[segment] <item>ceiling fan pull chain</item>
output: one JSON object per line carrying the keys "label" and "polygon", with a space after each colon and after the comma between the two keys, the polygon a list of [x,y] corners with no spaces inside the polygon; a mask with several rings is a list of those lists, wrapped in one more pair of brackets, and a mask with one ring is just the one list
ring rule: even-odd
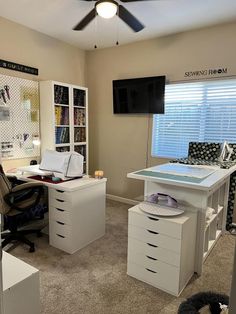
{"label": "ceiling fan pull chain", "polygon": [[[93,41],[97,42],[98,36],[97,35],[98,21],[98,15],[97,12],[95,17],[94,24],[94,34],[95,40]],[[95,44],[94,47],[94,49],[97,49],[97,44]]]}
{"label": "ceiling fan pull chain", "polygon": [[117,27],[117,39],[116,44],[118,47],[119,43],[119,6],[118,4],[116,16],[117,24],[116,23]]}

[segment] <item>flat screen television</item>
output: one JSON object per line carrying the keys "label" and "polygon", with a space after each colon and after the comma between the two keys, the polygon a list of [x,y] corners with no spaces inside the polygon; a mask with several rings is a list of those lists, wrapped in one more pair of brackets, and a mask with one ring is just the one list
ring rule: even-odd
{"label": "flat screen television", "polygon": [[153,76],[155,77],[133,78],[131,79],[113,80],[113,110],[114,114],[142,114],[146,113],[159,114],[164,114],[164,105],[165,83],[165,76]]}

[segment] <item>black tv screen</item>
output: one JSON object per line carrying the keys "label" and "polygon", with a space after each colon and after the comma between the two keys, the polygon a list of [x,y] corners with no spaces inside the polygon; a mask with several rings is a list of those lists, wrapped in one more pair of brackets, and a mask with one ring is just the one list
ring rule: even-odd
{"label": "black tv screen", "polygon": [[142,113],[164,114],[164,104],[165,82],[165,76],[156,76],[154,77],[150,77],[127,79],[117,80],[113,80],[113,108],[114,114],[125,114],[127,113],[132,114],[137,113],[144,114]]}

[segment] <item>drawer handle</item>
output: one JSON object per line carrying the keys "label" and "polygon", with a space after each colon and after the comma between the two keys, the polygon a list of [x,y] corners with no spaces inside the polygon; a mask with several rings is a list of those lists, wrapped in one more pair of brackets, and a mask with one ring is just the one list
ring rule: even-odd
{"label": "drawer handle", "polygon": [[158,246],[153,244],[147,243],[149,246],[157,248]]}
{"label": "drawer handle", "polygon": [[60,193],[64,193],[66,191],[57,190],[56,191]]}
{"label": "drawer handle", "polygon": [[147,258],[152,260],[157,261],[157,259],[150,256],[146,255]]}
{"label": "drawer handle", "polygon": [[61,225],[65,225],[66,224],[59,221],[56,221],[57,223]]}
{"label": "drawer handle", "polygon": [[59,234],[56,234],[58,237],[64,238],[66,237]]}
{"label": "drawer handle", "polygon": [[157,272],[150,269],[146,268],[146,270],[152,273],[157,273]]}
{"label": "drawer handle", "polygon": [[58,208],[55,209],[59,211],[61,212],[64,212],[65,210]]}
{"label": "drawer handle", "polygon": [[64,200],[56,199],[56,200],[60,202],[64,202]]}
{"label": "drawer handle", "polygon": [[159,221],[159,219],[152,217],[147,216],[150,220],[157,221]]}
{"label": "drawer handle", "polygon": [[151,230],[147,230],[149,233],[157,235],[158,234],[160,233],[152,231]]}

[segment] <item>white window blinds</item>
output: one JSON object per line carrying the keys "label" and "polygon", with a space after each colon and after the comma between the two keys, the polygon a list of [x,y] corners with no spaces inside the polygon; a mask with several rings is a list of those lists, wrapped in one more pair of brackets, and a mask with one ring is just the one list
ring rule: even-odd
{"label": "white window blinds", "polygon": [[188,83],[182,83],[166,85],[165,98],[165,115],[154,115],[153,122],[152,145],[152,156],[157,157],[168,157],[175,158],[186,157],[188,154],[188,142],[193,141],[222,142],[225,140],[236,143],[236,79],[229,79],[231,80],[212,81]]}

